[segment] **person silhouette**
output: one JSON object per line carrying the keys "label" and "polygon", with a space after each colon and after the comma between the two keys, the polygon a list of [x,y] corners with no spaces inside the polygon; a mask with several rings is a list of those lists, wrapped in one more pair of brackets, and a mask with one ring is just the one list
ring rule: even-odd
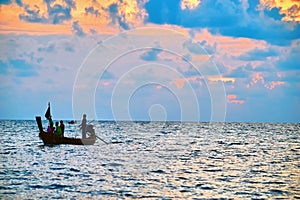
{"label": "person silhouette", "polygon": [[81,124],[79,126],[81,127],[82,133],[82,138],[85,139],[86,137],[86,127],[87,123],[86,125],[87,121],[86,118],[86,114],[83,114],[83,116]]}
{"label": "person silhouette", "polygon": [[62,133],[62,137],[64,137],[64,134],[65,126],[62,119],[61,121],[60,119],[60,126]]}

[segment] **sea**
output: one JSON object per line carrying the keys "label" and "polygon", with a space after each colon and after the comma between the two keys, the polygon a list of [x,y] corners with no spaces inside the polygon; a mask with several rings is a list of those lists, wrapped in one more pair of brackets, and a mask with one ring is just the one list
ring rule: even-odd
{"label": "sea", "polygon": [[[0,199],[300,199],[300,123],[218,123],[174,122],[112,122],[106,121],[92,122],[98,136],[109,144],[99,140],[92,146],[61,145],[51,146],[44,146],[38,135],[39,131],[35,121],[17,120],[0,120]],[[77,125],[66,124],[66,137],[82,137]]]}

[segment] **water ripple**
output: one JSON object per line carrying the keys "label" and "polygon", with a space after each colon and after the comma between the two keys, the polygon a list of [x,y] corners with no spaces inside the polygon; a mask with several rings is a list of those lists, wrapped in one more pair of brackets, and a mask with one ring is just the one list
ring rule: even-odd
{"label": "water ripple", "polygon": [[[165,199],[261,199],[295,199],[300,197],[299,179],[300,169],[300,124],[233,123],[186,123],[172,122],[168,123],[156,122],[103,122],[95,124],[95,128],[98,134],[111,143],[107,145],[98,140],[94,146],[75,146],[69,145],[51,146],[43,146],[38,137],[38,131],[34,121],[0,121],[1,128],[0,141],[1,150],[0,155],[1,162],[0,169],[0,199],[130,199],[134,198]],[[66,131],[70,136],[80,135],[74,126],[66,125]]]}

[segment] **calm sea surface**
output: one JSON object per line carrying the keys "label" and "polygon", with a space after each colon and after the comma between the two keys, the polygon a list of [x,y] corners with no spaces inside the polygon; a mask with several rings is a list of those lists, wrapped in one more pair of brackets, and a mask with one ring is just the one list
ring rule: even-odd
{"label": "calm sea surface", "polygon": [[[246,199],[267,199],[271,198],[288,199],[300,199],[300,124],[242,123],[186,123],[172,122],[168,123],[150,122],[102,122],[94,123],[97,134],[110,144],[105,144],[99,140],[92,146],[83,146],[61,145],[52,147],[44,146],[38,135],[38,130],[35,121],[0,121],[0,199],[138,199],[142,198],[157,199],[200,199],[211,198]],[[72,137],[79,137],[80,133],[74,125],[66,125],[66,135]]]}

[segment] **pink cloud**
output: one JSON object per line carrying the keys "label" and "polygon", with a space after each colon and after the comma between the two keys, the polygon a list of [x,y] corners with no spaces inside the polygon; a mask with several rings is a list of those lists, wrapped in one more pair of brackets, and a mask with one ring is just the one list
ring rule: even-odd
{"label": "pink cloud", "polygon": [[106,87],[111,85],[112,84],[108,81],[102,81],[100,82],[101,86],[105,86]]}
{"label": "pink cloud", "polygon": [[156,87],[154,88],[158,89],[162,89],[163,88],[162,85],[156,85]]}
{"label": "pink cloud", "polygon": [[245,86],[248,88],[249,88],[257,84],[261,83],[262,86],[267,89],[271,90],[280,85],[284,85],[286,83],[282,81],[272,81],[268,83],[269,82],[265,82],[264,77],[260,74],[262,73],[256,73],[252,78],[250,83]]}
{"label": "pink cloud", "polygon": [[173,82],[171,82],[171,84],[175,84],[177,88],[181,89],[182,88],[183,88],[185,83],[187,82],[191,82],[198,83],[200,85],[202,85],[202,82],[200,81],[198,81],[198,79],[202,79],[202,77],[200,76],[192,76],[194,77],[190,77],[178,79]]}
{"label": "pink cloud", "polygon": [[264,41],[251,39],[249,38],[237,38],[226,36],[218,35],[214,35],[209,32],[208,29],[202,29],[201,31],[196,33],[194,37],[195,41],[206,41],[209,45],[213,46],[217,43],[217,51],[216,53],[224,55],[236,56],[236,57],[241,55],[254,49],[263,49],[266,47],[267,43]]}
{"label": "pink cloud", "polygon": [[265,87],[271,90],[275,88],[276,86],[283,85],[286,83],[282,81],[273,81],[269,84],[266,84]]}
{"label": "pink cloud", "polygon": [[227,102],[230,104],[243,104],[246,102],[244,100],[238,99],[237,100],[237,95],[232,94],[228,94],[230,95],[227,95]]}

